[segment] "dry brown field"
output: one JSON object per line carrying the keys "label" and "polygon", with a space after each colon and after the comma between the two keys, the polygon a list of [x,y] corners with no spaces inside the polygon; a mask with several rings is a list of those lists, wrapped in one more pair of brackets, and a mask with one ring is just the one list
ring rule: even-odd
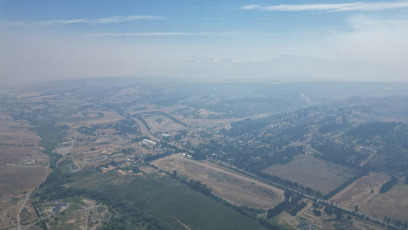
{"label": "dry brown field", "polygon": [[40,185],[45,179],[47,175],[45,167],[33,166],[0,166],[0,190],[2,195],[19,194],[23,192],[30,192],[36,187]]}
{"label": "dry brown field", "polygon": [[357,180],[337,194],[333,197],[332,197],[331,201],[349,209],[354,209],[356,205],[360,207],[363,207],[370,202],[379,195],[379,191],[382,185],[390,179],[390,177],[384,174],[378,173],[372,173],[368,175],[361,178]]}
{"label": "dry brown field", "polygon": [[387,192],[383,194],[379,194],[368,203],[359,208],[362,212],[366,213],[379,219],[383,219],[385,215],[386,216],[392,219],[394,218],[403,222],[408,221],[408,185],[396,184],[392,189]]}
{"label": "dry brown field", "polygon": [[0,143],[0,166],[4,166],[12,164],[18,164],[19,162],[23,162],[32,159],[34,159],[33,155],[38,157],[39,147],[35,148],[26,146],[9,146],[1,145]]}
{"label": "dry brown field", "polygon": [[354,176],[353,170],[349,168],[318,159],[311,156],[303,155],[295,157],[295,159],[287,164],[281,165],[273,165],[263,170],[262,172],[295,182],[304,186],[309,187],[316,191],[319,191],[323,194],[327,194],[346,181],[350,178]]}
{"label": "dry brown field", "polygon": [[29,126],[27,122],[14,120],[10,117],[2,116],[0,120],[0,229],[9,229],[17,227],[17,214],[21,208],[20,219],[20,224],[26,224],[35,220],[36,215],[29,201],[23,206],[25,198],[23,192],[31,192],[43,182],[47,176],[48,158],[41,153],[41,149],[38,144],[39,138],[36,134],[29,130]]}
{"label": "dry brown field", "polygon": [[6,116],[0,116],[0,165],[14,164],[26,160],[33,159],[33,156],[37,156],[41,155],[40,150],[42,149],[38,146],[38,142],[41,138],[33,132],[29,130],[30,127],[26,121],[17,121],[10,117]]}
{"label": "dry brown field", "polygon": [[[357,205],[360,211],[367,214],[382,220],[385,216],[398,219],[401,221],[408,221],[408,200],[406,196],[408,193],[408,185],[396,185],[389,191],[384,194],[380,194],[379,191],[382,185],[390,179],[390,177],[384,174],[376,173],[371,173],[370,175],[363,177],[356,181],[339,193],[334,196],[331,201],[335,202],[342,206],[352,209]],[[373,193],[370,193],[372,189]]]}
{"label": "dry brown field", "polygon": [[116,113],[117,112],[111,111],[91,111],[94,113],[100,112],[104,114],[104,116],[102,117],[85,117],[81,114],[79,113],[72,116],[73,119],[77,118],[78,120],[76,121],[63,123],[73,128],[78,128],[82,126],[86,126],[99,125],[107,124],[113,122],[119,121],[119,120],[124,118]]}
{"label": "dry brown field", "polygon": [[179,175],[182,175],[194,180],[198,180],[212,189],[213,193],[234,204],[247,206],[255,208],[264,209],[272,208],[284,199],[283,191],[279,189],[231,172],[226,171],[208,162],[199,162],[188,159],[180,155],[174,155],[169,157],[160,159],[154,162],[155,165],[170,172],[177,171]]}
{"label": "dry brown field", "polygon": [[168,132],[173,131],[186,129],[186,127],[182,126],[182,125],[175,122],[169,118],[162,115],[151,115],[149,116],[142,117],[146,122],[153,133],[156,132]]}
{"label": "dry brown field", "polygon": [[[196,127],[200,127],[207,128],[219,126],[222,127],[228,126],[231,122],[233,122],[241,120],[243,120],[238,118],[224,119],[214,119],[194,118],[180,118],[181,121],[185,123]],[[179,119],[179,117],[176,118]]]}
{"label": "dry brown field", "polygon": [[38,144],[39,138],[36,134],[29,130],[29,126],[26,122],[13,120],[10,116],[5,119],[0,119],[0,195],[18,194],[24,191],[29,192],[32,190],[45,180],[46,174],[46,165],[46,158],[41,153]]}

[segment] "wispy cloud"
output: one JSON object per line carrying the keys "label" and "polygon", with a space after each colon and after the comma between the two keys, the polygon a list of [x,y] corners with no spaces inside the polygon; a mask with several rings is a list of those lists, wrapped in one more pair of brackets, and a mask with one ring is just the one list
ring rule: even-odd
{"label": "wispy cloud", "polygon": [[408,8],[408,1],[392,1],[390,2],[356,2],[352,3],[332,4],[300,4],[288,5],[284,4],[276,5],[265,6],[255,5],[246,5],[241,7],[241,9],[246,10],[251,10],[274,11],[318,11],[335,12],[358,11],[373,11],[393,9]]}
{"label": "wispy cloud", "polygon": [[97,37],[140,37],[161,36],[197,36],[216,35],[226,35],[237,34],[234,32],[225,32],[221,33],[215,32],[199,32],[195,33],[187,32],[140,32],[136,33],[102,33],[92,34],[92,36]]}
{"label": "wispy cloud", "polygon": [[17,26],[32,25],[40,25],[47,26],[58,25],[81,24],[91,24],[95,25],[102,24],[116,23],[136,21],[143,20],[152,20],[159,19],[163,18],[158,16],[138,15],[130,15],[126,16],[116,16],[103,18],[91,19],[84,18],[70,19],[45,20],[35,21],[12,21],[2,22],[3,25]]}
{"label": "wispy cloud", "polygon": [[204,57],[206,58],[201,57],[197,57],[190,55],[189,55],[184,58],[180,60],[184,62],[201,63],[240,63],[244,62],[243,60],[239,59],[221,58],[219,57]]}

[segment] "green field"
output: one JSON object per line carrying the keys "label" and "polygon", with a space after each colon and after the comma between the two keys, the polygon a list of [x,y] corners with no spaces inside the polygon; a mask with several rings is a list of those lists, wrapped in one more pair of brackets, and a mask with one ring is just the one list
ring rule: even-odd
{"label": "green field", "polygon": [[149,175],[145,177],[137,176],[120,176],[113,172],[102,174],[97,174],[75,181],[72,186],[92,193],[104,200],[109,201],[114,209],[121,210],[131,216],[137,217],[143,212],[143,217],[153,221],[160,227],[168,229],[267,229],[256,221],[237,212],[221,203],[192,190],[187,186],[165,175]]}

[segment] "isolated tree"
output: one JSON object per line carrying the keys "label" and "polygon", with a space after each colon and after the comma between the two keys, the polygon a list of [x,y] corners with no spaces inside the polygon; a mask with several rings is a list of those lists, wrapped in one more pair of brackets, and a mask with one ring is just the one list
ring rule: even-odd
{"label": "isolated tree", "polygon": [[321,216],[322,214],[320,210],[314,209],[313,212],[315,216]]}
{"label": "isolated tree", "polygon": [[336,213],[336,219],[339,221],[341,221],[343,217],[343,216],[341,212],[337,212],[339,213]]}

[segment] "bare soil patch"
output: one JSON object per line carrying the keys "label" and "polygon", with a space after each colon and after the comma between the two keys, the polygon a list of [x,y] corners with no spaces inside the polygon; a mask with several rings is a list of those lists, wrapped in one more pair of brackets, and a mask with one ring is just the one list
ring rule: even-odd
{"label": "bare soil patch", "polygon": [[204,184],[212,188],[212,191],[217,195],[232,203],[256,208],[265,209],[272,208],[284,199],[283,191],[274,187],[267,185],[240,175],[235,174],[224,170],[214,165],[207,162],[199,162],[188,159],[180,155],[174,155],[166,158],[160,159],[154,163],[157,166],[171,172],[176,171],[180,174],[184,175],[191,179],[198,180]]}
{"label": "bare soil patch", "polygon": [[315,158],[311,156],[303,155],[295,157],[295,159],[287,164],[281,165],[273,165],[263,170],[263,172],[272,175],[277,176],[283,179],[289,180],[321,192],[323,194],[327,194],[346,181],[350,178],[354,176],[353,170],[344,166],[339,165]]}
{"label": "bare soil patch", "polygon": [[60,147],[54,150],[59,154],[60,154],[64,156],[68,154],[69,153],[71,153],[72,149],[72,145],[68,145],[70,146],[66,146]]}

